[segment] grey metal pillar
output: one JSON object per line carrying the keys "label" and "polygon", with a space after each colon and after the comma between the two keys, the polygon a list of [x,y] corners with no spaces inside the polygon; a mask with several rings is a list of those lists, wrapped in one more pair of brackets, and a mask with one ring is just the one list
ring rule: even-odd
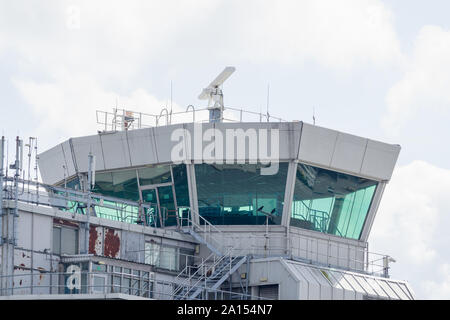
{"label": "grey metal pillar", "polygon": [[[6,234],[3,229],[3,218],[4,220],[3,213],[4,213],[3,206],[3,188],[4,166],[4,161],[5,139],[2,135],[0,146],[0,248],[2,257],[6,257],[6,250],[7,246],[4,243],[4,238],[6,238]],[[2,258],[0,272],[0,276],[6,276],[5,269],[6,259]],[[0,283],[0,295],[4,295],[3,289],[5,288],[5,278],[2,277]]]}
{"label": "grey metal pillar", "polygon": [[283,209],[282,220],[281,224],[286,227],[288,227],[290,222],[291,209],[294,192],[295,183],[297,167],[297,162],[294,160],[289,162],[285,192],[284,202]]}
{"label": "grey metal pillar", "polygon": [[90,153],[89,152],[88,159],[88,180],[87,187],[88,195],[86,213],[86,219],[85,238],[84,253],[87,254],[89,253],[89,245],[90,230],[90,226],[91,204],[92,204],[91,197],[91,190],[94,183],[95,185],[95,156]]}
{"label": "grey metal pillar", "polygon": [[3,229],[2,225],[3,217],[3,187],[4,167],[4,154],[5,140],[4,136],[2,136],[0,144],[0,245],[2,245],[3,241]]}
{"label": "grey metal pillar", "polygon": [[287,178],[286,185],[284,202],[282,220],[281,224],[286,228],[286,254],[291,255],[290,234],[290,224],[292,205],[293,198],[296,178],[297,166],[297,162],[298,161],[294,160],[289,162]]}
{"label": "grey metal pillar", "polygon": [[380,203],[387,183],[383,181],[382,181],[378,183],[378,184],[374,194],[373,197],[371,205],[367,214],[366,222],[365,222],[361,235],[360,240],[365,241],[367,241],[372,226],[378,209]]}
{"label": "grey metal pillar", "polygon": [[195,165],[192,163],[187,163],[186,166],[188,182],[189,193],[189,197],[191,210],[191,217],[194,222],[194,223],[199,224],[199,217],[197,191],[195,175]]}

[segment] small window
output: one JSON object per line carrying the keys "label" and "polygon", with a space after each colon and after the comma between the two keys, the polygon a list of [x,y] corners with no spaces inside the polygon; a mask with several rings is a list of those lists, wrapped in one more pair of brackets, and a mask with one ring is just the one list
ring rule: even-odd
{"label": "small window", "polygon": [[116,292],[114,293],[120,292],[121,281],[121,277],[119,276],[112,276],[112,292]]}
{"label": "small window", "polygon": [[78,230],[75,229],[62,227],[61,230],[61,254],[77,254],[78,252]]}
{"label": "small window", "polygon": [[52,250],[54,254],[61,254],[61,228],[55,227],[53,229],[53,246]]}
{"label": "small window", "polygon": [[53,229],[53,252],[56,254],[78,254],[78,231],[77,229],[60,226],[55,226]]}
{"label": "small window", "polygon": [[106,284],[106,276],[100,275],[93,275],[92,280],[92,285],[91,292],[94,293],[103,293],[105,292]]}
{"label": "small window", "polygon": [[131,281],[131,285],[132,291],[131,289],[131,294],[134,295],[138,296],[139,294],[140,285],[140,281],[136,279],[132,279]]}
{"label": "small window", "polygon": [[129,278],[123,278],[122,282],[122,286],[121,291],[122,293],[129,294],[130,292],[131,283],[131,279]]}
{"label": "small window", "polygon": [[145,297],[149,297],[149,282],[145,281],[143,281],[142,287],[141,296]]}
{"label": "small window", "polygon": [[107,266],[103,264],[94,263],[93,261],[92,266],[92,272],[106,272]]}
{"label": "small window", "polygon": [[164,247],[161,251],[160,266],[158,267],[170,270],[177,270],[178,268],[177,253],[177,249],[172,247]]}
{"label": "small window", "polygon": [[124,268],[123,271],[124,274],[131,274],[131,269],[127,268]]}

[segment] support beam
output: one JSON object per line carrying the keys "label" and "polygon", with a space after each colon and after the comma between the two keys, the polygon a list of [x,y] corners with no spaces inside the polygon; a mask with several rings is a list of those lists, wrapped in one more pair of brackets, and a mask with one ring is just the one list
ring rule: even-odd
{"label": "support beam", "polygon": [[283,209],[282,220],[281,224],[286,228],[286,254],[290,255],[291,251],[290,236],[290,222],[293,198],[295,185],[297,166],[297,160],[293,160],[289,162],[287,178],[285,192],[284,204]]}
{"label": "support beam", "polygon": [[186,166],[188,182],[189,194],[189,198],[191,210],[191,216],[193,220],[196,224],[199,224],[199,213],[198,204],[197,191],[195,173],[195,165],[192,163],[187,163]]}
{"label": "support beam", "polygon": [[297,161],[293,160],[289,162],[287,178],[286,184],[284,201],[282,219],[282,225],[288,228],[290,221],[292,203],[294,192],[295,183],[297,167]]}
{"label": "support beam", "polygon": [[367,242],[373,223],[380,203],[387,183],[383,181],[378,184],[374,195],[372,201],[369,211],[367,215],[361,235],[360,239],[361,241],[365,241]]}

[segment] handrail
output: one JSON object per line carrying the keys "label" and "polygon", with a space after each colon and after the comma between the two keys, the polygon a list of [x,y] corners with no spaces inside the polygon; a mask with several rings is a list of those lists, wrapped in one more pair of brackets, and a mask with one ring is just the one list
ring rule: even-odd
{"label": "handrail", "polygon": [[[201,108],[195,109],[194,105],[188,105],[185,111],[171,112],[169,122],[169,113],[167,108],[162,108],[160,114],[151,114],[129,110],[121,109],[113,107],[113,113],[96,109],[96,116],[97,124],[102,126],[103,131],[107,132],[109,128],[113,131],[115,131],[119,128],[125,130],[147,128],[160,126],[160,120],[163,116],[163,112],[165,112],[166,121],[165,125],[176,123],[183,123],[196,122],[196,114],[201,113],[205,115],[204,120],[197,120],[201,122],[209,120],[209,108]],[[244,122],[243,115],[254,116],[258,116],[258,120],[248,121],[251,122],[263,122],[263,118],[268,122],[272,119],[278,122],[286,122],[286,120],[263,113],[245,110],[241,108],[229,107],[225,107],[224,112],[230,111],[239,113],[235,120],[235,114],[223,116],[223,121],[236,122]],[[189,121],[183,116],[192,113],[193,117],[192,121]],[[174,117],[180,117],[181,122],[172,121]],[[128,122],[128,118],[132,118],[132,122]],[[124,127],[124,123],[128,123],[128,126]],[[128,112],[131,116],[125,116]]]}
{"label": "handrail", "polygon": [[[142,224],[156,227],[156,221],[155,216],[151,209],[156,209],[156,204],[135,202],[129,200],[105,196],[98,194],[81,192],[76,190],[57,187],[33,181],[27,181],[18,179],[18,183],[27,184],[27,189],[23,188],[23,192],[18,197],[18,202],[23,202],[46,206],[57,207],[63,210],[67,210],[73,213],[80,213],[85,214],[89,211],[86,206],[91,201],[91,212],[100,214],[100,217],[104,217],[108,219],[137,224]],[[14,181],[9,177],[5,179],[5,200],[14,199],[14,195],[11,188],[13,188],[6,183]],[[101,208],[113,210],[115,215],[106,212],[102,212]],[[152,217],[150,223],[147,223],[145,217]],[[147,209],[147,213],[143,212]]]}
{"label": "handrail", "polygon": [[[305,221],[309,221],[314,223],[314,225],[317,225],[321,227],[321,231],[324,230],[322,225],[324,220],[326,221],[326,224],[330,223],[337,229],[335,229],[340,236],[344,236],[342,234],[335,223],[331,220],[328,212],[311,208],[302,200],[298,201],[307,209],[307,213],[306,217],[301,214],[298,214],[299,215],[304,218]],[[294,216],[298,215],[295,212],[294,211]],[[310,217],[312,217],[313,221],[310,220]],[[319,218],[323,221],[319,221],[318,219]],[[321,213],[318,215],[314,213],[316,213]]]}
{"label": "handrail", "polygon": [[[260,245],[256,247],[249,245],[248,254],[260,254],[264,256],[280,256],[281,254],[309,261],[313,263],[323,262],[329,265],[359,272],[376,273],[383,273],[384,266],[375,260],[381,261],[386,255],[368,252],[367,248],[361,248],[348,244],[316,238],[296,235],[296,241],[303,241],[306,247],[292,245],[288,248],[284,247],[277,248],[273,246],[266,246]],[[58,208],[74,213],[78,205],[88,204],[88,194],[80,191],[51,186],[32,181],[19,180],[19,183],[26,183],[28,188],[22,188],[22,193],[17,201]],[[142,224],[142,220],[137,221],[143,217],[152,221],[144,220],[144,224],[149,226],[158,227],[157,217],[154,204],[132,202],[128,200],[108,197],[91,193],[92,205],[103,218],[137,224]],[[198,235],[224,253],[224,238],[229,243],[237,243],[233,236],[228,234],[225,236],[222,231],[199,214],[200,223],[195,223],[192,217],[180,217],[181,225],[187,220],[187,226],[199,231]],[[10,183],[14,180],[10,177],[5,177],[4,182],[6,188],[2,191],[5,196],[3,200],[14,199]],[[246,241],[265,243],[266,236],[246,235]],[[317,248],[320,242],[329,249],[324,253],[318,252]],[[282,234],[280,243],[287,243],[291,239]],[[102,208],[113,210],[113,214],[99,212]],[[149,212],[144,216],[139,217],[139,209],[143,214],[144,208]],[[276,235],[272,233],[268,239],[276,239]],[[346,255],[341,255],[342,250],[348,250]],[[88,211],[82,208],[83,215]],[[56,204],[55,201],[62,201]]]}
{"label": "handrail", "polygon": [[[38,294],[61,295],[72,295],[101,293],[105,294],[112,293],[122,293],[149,298],[155,298],[171,300],[176,298],[171,290],[161,290],[161,288],[170,288],[177,284],[172,281],[140,276],[129,275],[130,279],[137,279],[141,282],[138,287],[134,286],[132,280],[128,286],[121,283],[117,285],[111,282],[111,277],[118,273],[110,272],[88,271],[79,271],[80,279],[87,279],[86,283],[80,283],[79,288],[68,289],[64,276],[70,276],[74,273],[60,272],[47,272],[25,273],[10,275],[1,275],[0,280],[7,279],[19,279],[23,280],[28,278],[37,280],[31,281],[29,285],[25,284],[11,288],[0,288],[0,295],[7,296],[22,295],[26,292],[31,292],[25,294],[31,296],[34,290],[39,290]],[[199,289],[206,290],[206,293],[212,293],[215,300],[228,299],[235,297],[241,300],[271,300],[266,298],[248,294],[209,288],[198,287]],[[104,284],[95,284],[89,280],[93,276],[103,276],[106,280]],[[56,280],[56,283],[40,284],[38,280],[45,276],[49,276]],[[144,281],[153,284],[146,287],[142,286]],[[211,297],[203,295],[204,300]],[[64,279],[61,284],[60,279]],[[16,284],[20,281],[14,281]]]}
{"label": "handrail", "polygon": [[175,279],[175,282],[178,283],[178,287],[174,290],[176,295],[183,287],[189,286],[189,284],[193,278],[195,278],[204,267],[205,266],[205,262],[213,258],[215,262],[215,253],[211,253],[206,259],[202,259],[202,263],[198,266],[196,272],[188,277],[188,278],[183,279],[185,280],[180,283],[179,284],[179,280],[184,270],[187,270],[188,266],[185,267],[182,272],[179,273]]}
{"label": "handrail", "polygon": [[[206,282],[209,277],[208,276],[208,272],[211,271],[211,275],[214,273],[215,267],[222,263],[225,260],[229,258],[233,258],[231,256],[232,248],[229,248],[228,252],[227,252],[222,256],[218,259],[214,261],[211,265],[207,266],[205,265],[206,268],[203,273],[203,277],[199,277],[196,282],[192,285],[188,286],[188,289],[182,297],[183,298],[185,298],[193,288],[197,288],[201,282],[205,281]],[[206,259],[205,262],[207,261]]]}

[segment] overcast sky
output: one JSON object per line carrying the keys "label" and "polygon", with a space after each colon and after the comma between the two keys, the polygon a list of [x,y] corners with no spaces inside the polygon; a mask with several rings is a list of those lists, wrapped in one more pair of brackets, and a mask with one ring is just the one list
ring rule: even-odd
{"label": "overcast sky", "polygon": [[38,136],[41,151],[74,136],[96,134],[95,109],[111,110],[118,100],[120,106],[143,112],[156,113],[169,102],[172,81],[174,110],[182,110],[189,104],[202,105],[197,99],[199,92],[227,65],[235,66],[237,70],[224,86],[225,104],[255,111],[265,110],[267,86],[270,82],[270,113],[286,119],[312,122],[313,106],[318,125],[403,146],[393,177],[386,190],[369,241],[371,251],[389,254],[398,261],[392,265],[392,277],[409,281],[418,298],[450,298],[450,201],[450,146],[450,2],[446,0],[360,0],[268,1],[256,0],[154,1],[0,0],[0,130],[12,143],[15,136]]}

